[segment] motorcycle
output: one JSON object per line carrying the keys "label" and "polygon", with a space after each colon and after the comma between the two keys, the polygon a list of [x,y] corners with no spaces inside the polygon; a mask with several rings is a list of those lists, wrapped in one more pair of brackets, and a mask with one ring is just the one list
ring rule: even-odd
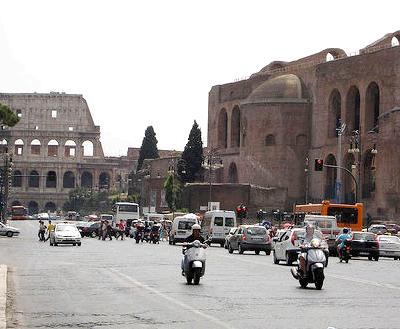
{"label": "motorcycle", "polygon": [[138,242],[141,241],[143,242],[144,237],[144,233],[143,228],[142,228],[138,226],[136,229],[135,237],[136,243],[140,243]]}
{"label": "motorcycle", "polygon": [[144,235],[142,241],[142,243],[144,239],[146,242],[151,242],[150,237],[150,232],[149,230],[145,230],[144,233]]}
{"label": "motorcycle", "polygon": [[351,240],[347,239],[344,242],[344,246],[339,254],[340,255],[339,260],[340,258],[340,262],[345,261],[347,264],[349,261],[350,258],[351,260],[351,252],[350,254],[351,248]]}
{"label": "motorcycle", "polygon": [[300,266],[292,268],[291,272],[294,278],[299,281],[301,287],[306,288],[309,283],[315,283],[316,289],[321,291],[325,277],[324,274],[324,268],[326,263],[326,259],[325,254],[321,246],[321,241],[318,239],[312,239],[309,245],[301,247],[301,252],[305,258],[305,274],[300,268]]}
{"label": "motorcycle", "polygon": [[150,243],[152,243],[153,242],[154,244],[159,243],[160,238],[159,227],[155,225],[152,228],[150,235]]}
{"label": "motorcycle", "polygon": [[199,240],[195,240],[194,242],[184,245],[182,252],[184,254],[181,266],[182,270],[182,275],[186,277],[187,284],[191,284],[193,280],[194,285],[198,285],[202,276],[204,276],[205,272],[206,254],[205,250],[208,246],[206,242],[203,245]]}

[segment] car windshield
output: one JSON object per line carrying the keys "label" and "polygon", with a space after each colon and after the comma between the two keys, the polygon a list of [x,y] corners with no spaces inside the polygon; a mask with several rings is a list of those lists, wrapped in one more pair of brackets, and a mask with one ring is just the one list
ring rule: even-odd
{"label": "car windshield", "polygon": [[267,233],[265,228],[263,227],[249,227],[251,228],[247,228],[247,233],[251,235],[265,235]]}
{"label": "car windshield", "polygon": [[375,241],[375,236],[374,234],[362,233],[354,233],[353,235],[353,239],[356,240]]}
{"label": "car windshield", "polygon": [[387,242],[400,243],[400,239],[398,237],[394,236],[380,236],[379,238],[380,242]]}
{"label": "car windshield", "polygon": [[57,226],[56,229],[56,231],[76,231],[76,227],[71,225],[60,225],[62,226]]}
{"label": "car windshield", "polygon": [[225,220],[225,226],[228,227],[233,227],[234,225],[234,219],[232,218],[226,217]]}
{"label": "car windshield", "polygon": [[190,230],[191,228],[195,223],[194,221],[179,221],[178,225],[178,229],[181,230]]}

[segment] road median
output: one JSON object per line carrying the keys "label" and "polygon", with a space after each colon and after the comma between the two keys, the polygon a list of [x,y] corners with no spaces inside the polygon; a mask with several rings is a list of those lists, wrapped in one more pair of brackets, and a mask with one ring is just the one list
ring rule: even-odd
{"label": "road median", "polygon": [[5,265],[0,265],[0,329],[5,329],[6,327],[6,312],[7,292],[7,266]]}

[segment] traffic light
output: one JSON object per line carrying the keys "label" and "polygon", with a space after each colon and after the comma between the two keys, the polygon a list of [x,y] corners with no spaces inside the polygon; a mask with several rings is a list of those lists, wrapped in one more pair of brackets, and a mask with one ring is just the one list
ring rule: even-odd
{"label": "traffic light", "polygon": [[242,204],[236,207],[236,212],[237,218],[242,219],[247,218],[247,214],[248,212],[247,207]]}
{"label": "traffic light", "polygon": [[315,159],[315,171],[323,171],[323,159]]}

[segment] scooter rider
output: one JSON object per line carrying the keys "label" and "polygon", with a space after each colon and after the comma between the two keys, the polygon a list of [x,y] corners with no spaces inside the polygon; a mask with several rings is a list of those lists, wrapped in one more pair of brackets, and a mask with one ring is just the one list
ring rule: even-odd
{"label": "scooter rider", "polygon": [[351,237],[350,231],[348,228],[344,228],[343,231],[343,233],[338,236],[335,242],[337,243],[337,247],[339,258],[342,256],[342,251],[345,246],[345,241],[352,238]]}
{"label": "scooter rider", "polygon": [[[302,242],[302,247],[306,247],[310,245],[312,239],[313,240],[315,238],[314,235],[315,229],[313,225],[309,224],[306,227],[306,234]],[[307,253],[305,252],[301,252],[299,256],[299,269],[304,273],[302,274],[306,274],[307,269],[306,266],[306,261]]]}
{"label": "scooter rider", "polygon": [[201,227],[199,224],[194,224],[192,227],[192,233],[191,235],[187,237],[185,242],[190,243],[194,242],[196,240],[201,241],[199,242],[204,243],[205,239],[200,235]]}

